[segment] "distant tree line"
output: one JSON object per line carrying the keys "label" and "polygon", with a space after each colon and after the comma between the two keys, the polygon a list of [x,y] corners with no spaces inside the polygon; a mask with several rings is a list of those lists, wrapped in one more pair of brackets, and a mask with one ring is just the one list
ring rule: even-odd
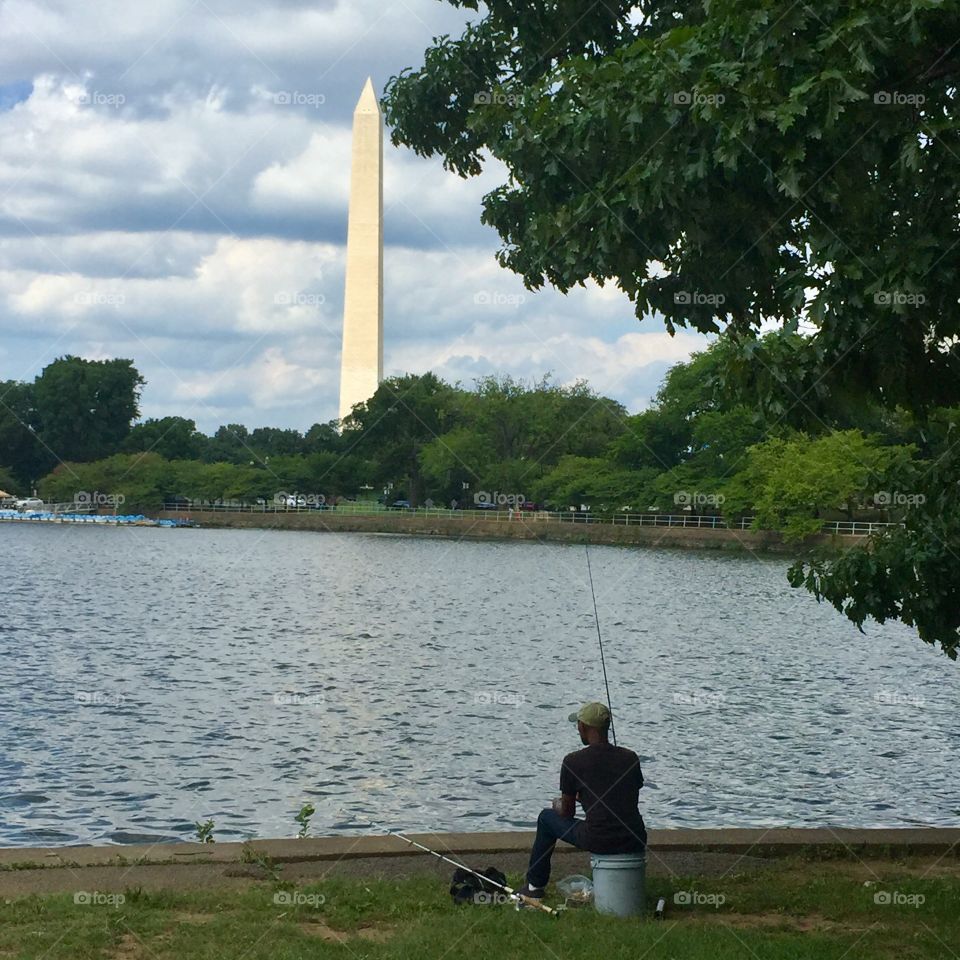
{"label": "distant tree line", "polygon": [[[721,337],[708,349],[671,368],[649,409],[632,415],[618,402],[598,395],[583,382],[563,387],[547,378],[527,385],[507,377],[483,377],[470,389],[446,383],[431,373],[390,378],[343,422],[316,423],[306,431],[227,424],[206,436],[191,419],[174,416],[137,422],[142,378],[129,360],[89,361],[67,356],[47,366],[33,384],[10,382],[0,385],[0,486],[25,493],[34,485],[47,501],[68,502],[80,491],[123,496],[126,504],[150,510],[177,498],[208,501],[271,501],[278,493],[373,498],[386,491],[390,498],[468,507],[497,493],[559,509],[587,507],[595,512],[652,511],[756,517],[756,525],[799,537],[818,530],[824,518],[899,518],[913,505],[911,477],[945,445],[960,411],[945,408],[921,427],[905,412],[839,402],[782,410],[744,405],[730,388],[731,346]],[[797,334],[768,334],[765,349],[789,351]]]}

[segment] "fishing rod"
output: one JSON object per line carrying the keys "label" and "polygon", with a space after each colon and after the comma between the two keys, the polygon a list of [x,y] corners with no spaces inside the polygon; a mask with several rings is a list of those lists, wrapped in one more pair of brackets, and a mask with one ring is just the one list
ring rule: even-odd
{"label": "fishing rod", "polygon": [[585,542],[585,548],[589,579],[595,617],[604,683],[608,708],[610,712],[610,728],[614,746],[617,744],[610,693],[600,626],[589,552],[589,544]]}
{"label": "fishing rod", "polygon": [[501,890],[512,900],[516,903],[533,907],[555,917],[559,917],[559,911],[544,904],[538,899],[527,896],[518,892],[509,886],[495,881],[464,864],[440,853],[412,839],[401,832],[391,830],[364,817],[367,825],[405,842],[447,863],[456,867]]}

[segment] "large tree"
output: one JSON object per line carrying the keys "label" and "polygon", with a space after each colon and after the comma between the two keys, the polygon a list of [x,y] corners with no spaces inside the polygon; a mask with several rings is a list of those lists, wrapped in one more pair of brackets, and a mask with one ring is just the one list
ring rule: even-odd
{"label": "large tree", "polygon": [[262,457],[289,456],[305,453],[304,438],[298,430],[269,427],[259,427],[250,432],[249,445]]}
{"label": "large tree", "polygon": [[744,469],[727,483],[724,496],[733,502],[726,504],[731,513],[744,513],[749,506],[755,516],[754,527],[783,530],[788,539],[799,539],[820,531],[825,512],[840,512],[853,519],[858,509],[884,504],[891,480],[912,460],[915,449],[908,446],[883,445],[875,438],[851,431],[832,431],[814,439],[801,434],[787,438],[775,437],[747,449]]}
{"label": "large tree", "polygon": [[604,454],[611,440],[624,432],[627,413],[619,403],[597,395],[583,381],[568,385],[553,384],[548,375],[530,384],[505,376],[489,376],[478,379],[473,392],[455,388],[446,423],[456,425],[423,447],[419,457],[423,474],[433,496],[469,502],[482,490],[517,496],[530,496],[544,474],[566,455],[590,458]]}
{"label": "large tree", "polygon": [[67,356],[56,360],[45,368],[34,384],[35,415],[40,439],[59,461],[91,461],[112,455],[131,431],[131,425],[139,413],[139,393],[144,381],[130,360],[118,359],[91,361],[73,356]]}
{"label": "large tree", "polygon": [[405,375],[384,380],[370,400],[355,406],[353,412],[344,419],[344,453],[374,461],[378,468],[371,481],[393,483],[397,491],[404,489],[414,506],[424,499],[424,479],[420,453],[425,445],[454,425],[457,405],[457,391],[432,373],[420,375]]}
{"label": "large tree", "polygon": [[22,485],[34,482],[46,473],[55,462],[55,458],[43,446],[35,432],[34,388],[32,384],[15,381],[0,381],[0,464],[6,465]]}
{"label": "large tree", "polygon": [[[729,382],[786,421],[831,409],[834,397],[891,409],[899,403],[922,420],[933,409],[960,403],[960,228],[957,202],[960,168],[957,80],[960,75],[960,8],[955,1],[919,0],[893,6],[869,0],[824,0],[816,4],[772,4],[767,0],[615,0],[611,2],[487,0],[482,14],[457,41],[441,36],[426,53],[424,66],[391,79],[384,103],[394,142],[443,159],[448,168],[464,176],[478,175],[490,156],[506,167],[506,181],[485,196],[482,216],[503,238],[500,260],[534,289],[549,283],[565,291],[589,279],[616,284],[633,303],[638,317],[660,314],[670,330],[686,325],[702,332],[727,331],[736,352],[729,358]],[[942,452],[935,468],[911,480],[931,508],[913,513],[905,532],[885,538],[879,552],[863,551],[795,575],[854,619],[900,617],[955,658],[960,640],[960,454],[952,447]],[[807,335],[787,353],[755,338],[761,325],[772,321]],[[447,0],[456,6],[480,10],[479,0]]]}
{"label": "large tree", "polygon": [[19,483],[13,475],[12,471],[5,467],[0,466],[0,491],[12,495],[17,495]]}
{"label": "large tree", "polygon": [[207,444],[207,453],[205,459],[209,462],[232,462],[238,464],[247,464],[255,462],[262,462],[262,457],[254,451],[250,443],[250,435],[246,426],[242,424],[227,424],[219,427]]}
{"label": "large tree", "polygon": [[169,416],[156,419],[149,419],[134,426],[123,443],[123,449],[127,452],[153,452],[168,460],[186,460],[201,459],[206,451],[208,438],[198,431],[194,420],[176,416]]}

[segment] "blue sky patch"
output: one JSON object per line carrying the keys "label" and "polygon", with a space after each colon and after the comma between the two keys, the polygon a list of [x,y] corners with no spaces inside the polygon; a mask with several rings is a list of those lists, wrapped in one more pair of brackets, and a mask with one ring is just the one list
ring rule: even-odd
{"label": "blue sky patch", "polygon": [[32,81],[26,80],[21,80],[6,84],[0,84],[0,112],[6,111],[11,109],[17,104],[29,98],[33,91],[33,85]]}

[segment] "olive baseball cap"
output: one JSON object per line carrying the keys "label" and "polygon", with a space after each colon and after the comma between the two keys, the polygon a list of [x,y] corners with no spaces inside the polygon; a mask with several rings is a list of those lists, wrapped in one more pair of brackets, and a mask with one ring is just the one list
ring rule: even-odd
{"label": "olive baseball cap", "polygon": [[611,715],[610,711],[606,705],[598,702],[588,702],[581,707],[578,711],[570,714],[568,718],[570,722],[581,722],[587,726],[597,728],[602,728],[611,720]]}

